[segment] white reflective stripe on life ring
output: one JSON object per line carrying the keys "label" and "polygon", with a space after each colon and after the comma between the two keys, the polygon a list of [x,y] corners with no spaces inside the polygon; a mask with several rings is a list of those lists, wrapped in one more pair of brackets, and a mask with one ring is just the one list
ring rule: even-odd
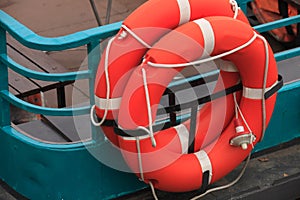
{"label": "white reflective stripe on life ring", "polygon": [[214,32],[212,27],[210,23],[210,22],[203,18],[196,20],[193,22],[196,23],[198,25],[202,32],[204,41],[204,51],[202,56],[201,57],[201,58],[205,58],[209,56],[210,56],[214,49],[215,45],[215,41]]}
{"label": "white reflective stripe on life ring", "polygon": [[205,173],[203,172],[209,171],[209,179],[208,184],[210,184],[212,177],[212,165],[210,159],[208,155],[204,150],[200,150],[200,151],[194,153],[194,154],[198,160],[200,165],[202,169],[202,173]]}
{"label": "white reflective stripe on life ring", "polygon": [[215,62],[217,66],[221,71],[228,72],[239,72],[237,68],[233,62],[221,59],[216,59]]}
{"label": "white reflective stripe on life ring", "polygon": [[[260,100],[265,97],[264,96],[263,89],[259,88],[251,88],[243,86],[243,97],[244,97],[249,99]],[[277,80],[272,86],[266,88],[265,91],[266,92],[267,92],[273,88],[278,82]]]}
{"label": "white reflective stripe on life ring", "polygon": [[106,110],[104,109],[111,110],[116,110],[120,108],[120,106],[122,98],[121,97],[108,99],[104,98],[97,97],[96,95],[94,96],[95,100],[95,105],[100,109]]}
{"label": "white reflective stripe on life ring", "polygon": [[174,128],[177,132],[178,136],[180,140],[182,152],[182,154],[186,154],[188,152],[189,142],[189,131],[184,124],[180,124],[180,125],[174,127]]}
{"label": "white reflective stripe on life ring", "polygon": [[177,0],[177,1],[179,8],[180,16],[180,20],[178,25],[181,25],[190,21],[191,13],[191,9],[190,5],[189,0]]}

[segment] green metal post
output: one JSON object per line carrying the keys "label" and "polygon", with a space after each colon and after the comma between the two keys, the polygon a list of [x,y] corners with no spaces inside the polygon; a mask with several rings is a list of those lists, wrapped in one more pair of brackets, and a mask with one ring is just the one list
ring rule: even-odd
{"label": "green metal post", "polygon": [[[0,127],[10,125],[10,110],[9,103],[2,98],[0,96]],[[0,91],[4,90],[8,90],[8,69],[6,65],[2,62],[0,62]],[[0,55],[3,54],[6,56],[7,56],[6,37],[6,31],[2,28],[0,26]]]}
{"label": "green metal post", "polygon": [[[89,83],[89,91],[90,101],[90,105],[94,105],[95,104],[94,93],[94,88],[95,78],[98,66],[100,59],[100,53],[101,55],[100,46],[100,41],[95,41],[93,42],[92,42],[87,45],[88,57],[88,66],[90,74]],[[92,133],[92,139],[95,141],[103,140],[103,134],[100,133],[100,129],[99,127],[95,127],[91,122],[92,129],[91,127]]]}
{"label": "green metal post", "polygon": [[253,0],[237,0],[237,2],[242,11],[246,14],[247,14],[247,4]]}

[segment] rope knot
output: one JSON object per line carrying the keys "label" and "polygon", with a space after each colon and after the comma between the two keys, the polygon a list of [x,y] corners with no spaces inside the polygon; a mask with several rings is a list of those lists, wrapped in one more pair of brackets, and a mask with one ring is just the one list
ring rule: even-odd
{"label": "rope knot", "polygon": [[127,33],[124,29],[119,35],[118,38],[118,40],[121,40],[126,38],[128,34]]}
{"label": "rope knot", "polygon": [[234,17],[232,18],[236,19],[238,14],[239,8],[239,7],[236,1],[234,0],[229,0],[230,5],[231,4],[233,12],[234,12]]}

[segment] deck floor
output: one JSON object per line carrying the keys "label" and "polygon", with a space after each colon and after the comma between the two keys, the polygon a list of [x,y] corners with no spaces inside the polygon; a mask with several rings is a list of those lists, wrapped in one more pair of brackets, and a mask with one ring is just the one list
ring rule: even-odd
{"label": "deck floor", "polygon": [[[288,147],[271,153],[267,153],[251,159],[245,173],[238,183],[227,189],[211,193],[200,199],[203,200],[224,200],[233,199],[262,200],[266,199],[279,200],[293,200],[300,199],[300,193],[299,189],[300,181],[300,143]],[[165,200],[187,200],[199,195],[198,191],[183,193],[169,193],[160,191],[156,191],[158,198]],[[115,199],[116,200],[149,200],[153,199],[150,189],[146,189],[137,193]],[[240,171],[241,166],[240,166],[224,178],[216,183],[215,185],[223,185],[228,183],[235,178]]]}

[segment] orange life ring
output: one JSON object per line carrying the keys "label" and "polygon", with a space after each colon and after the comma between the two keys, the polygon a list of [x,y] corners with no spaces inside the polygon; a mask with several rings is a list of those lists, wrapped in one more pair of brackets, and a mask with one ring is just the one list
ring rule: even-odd
{"label": "orange life ring", "polygon": [[[189,122],[154,133],[153,137],[147,136],[130,138],[126,137],[119,137],[119,144],[126,162],[135,173],[147,183],[152,182],[155,188],[167,191],[176,192],[190,191],[215,182],[227,174],[240,164],[249,154],[257,142],[261,140],[264,131],[271,117],[276,99],[276,94],[272,94],[269,98],[265,99],[266,92],[271,90],[277,83],[278,74],[275,60],[271,49],[267,42],[246,23],[227,17],[206,17],[185,24],[177,28],[160,39],[147,53],[144,63],[135,69],[127,83],[124,91],[119,112],[118,124],[125,129],[135,129],[140,126],[144,127],[151,126],[150,116],[154,116],[162,94],[176,73],[184,68],[187,63],[202,57],[204,51],[209,53],[203,59],[215,58],[221,55],[223,59],[234,63],[238,70],[243,87],[243,93],[240,101],[231,104],[237,108],[236,117],[232,116],[233,110],[225,115],[230,118],[228,126],[221,126],[225,128],[220,135],[209,142],[197,146],[194,153],[186,153],[186,138],[189,133]],[[208,130],[211,120],[204,122],[198,123],[196,131],[196,143],[199,137],[202,138],[203,130]],[[226,82],[237,73],[223,75]],[[177,68],[163,68],[167,66],[172,67],[174,63],[184,63]],[[156,142],[157,147],[153,148],[153,138]],[[199,50],[197,46],[202,46],[205,50]],[[185,54],[187,50],[193,54]],[[191,38],[191,44],[186,38]],[[178,32],[183,38],[178,37]],[[194,46],[193,42],[199,44]],[[178,50],[178,46],[183,47]]]}
{"label": "orange life ring", "polygon": [[[141,62],[142,58],[148,49],[160,38],[165,34],[180,25],[196,19],[208,16],[223,16],[234,17],[248,24],[248,21],[243,13],[233,1],[227,0],[163,0],[149,0],[135,11],[124,21],[121,29],[117,35],[109,42],[109,46],[103,54],[101,61],[98,68],[95,84],[95,105],[92,110],[95,108],[97,116],[101,120],[101,123],[93,123],[96,125],[101,125],[103,131],[110,141],[118,146],[118,140],[111,125],[113,121],[117,119],[119,107],[125,86],[132,72]],[[138,36],[138,39],[132,36],[131,32]]]}

